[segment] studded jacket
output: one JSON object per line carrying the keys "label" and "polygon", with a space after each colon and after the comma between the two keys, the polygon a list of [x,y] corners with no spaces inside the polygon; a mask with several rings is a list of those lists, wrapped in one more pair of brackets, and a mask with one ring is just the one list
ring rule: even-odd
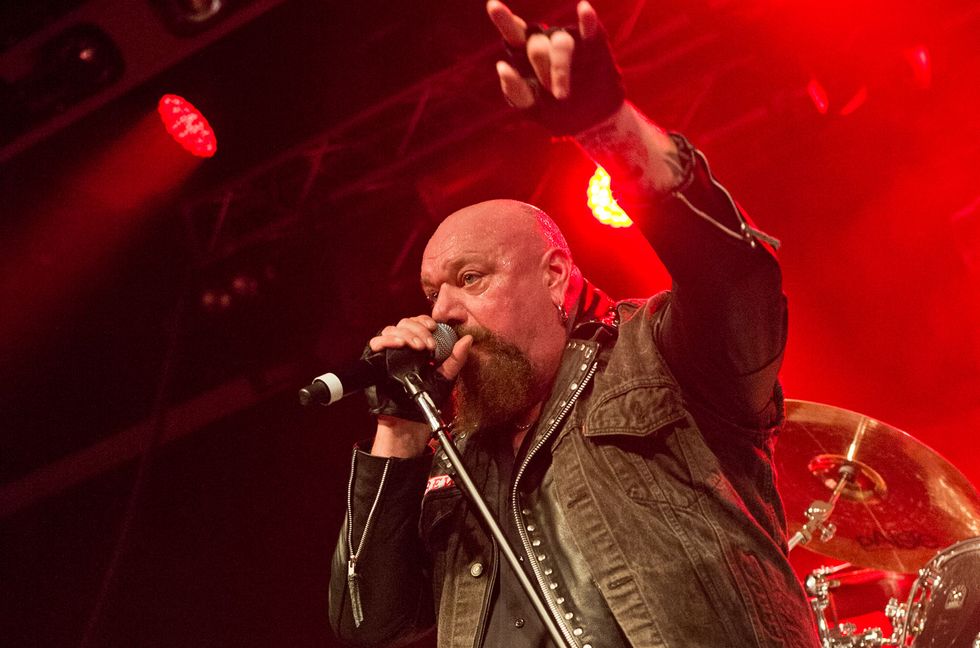
{"label": "studded jacket", "polygon": [[[670,196],[629,201],[630,213],[649,214],[643,229],[673,277],[672,290],[644,301],[611,302],[587,284],[571,322],[569,340],[552,390],[523,459],[515,466],[507,509],[493,512],[512,517],[521,539],[520,553],[567,643],[584,648],[624,645],[651,647],[814,647],[818,645],[805,596],[787,561],[784,512],[775,487],[772,455],[782,412],[782,397],[776,379],[785,340],[786,320],[778,264],[727,192],[714,179],[699,152],[692,183]],[[465,502],[441,453],[412,459],[378,458],[354,449],[348,516],[335,552],[330,593],[330,622],[341,640],[356,645],[397,645],[437,627],[439,647],[477,648],[482,644],[499,566],[498,548]],[[479,436],[457,440],[471,475],[485,494],[497,492],[497,469]],[[351,540],[356,548],[356,566],[351,561]]]}

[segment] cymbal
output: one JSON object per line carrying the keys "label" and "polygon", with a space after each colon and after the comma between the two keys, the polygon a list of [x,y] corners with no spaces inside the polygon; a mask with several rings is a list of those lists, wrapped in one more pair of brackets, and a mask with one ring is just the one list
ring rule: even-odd
{"label": "cymbal", "polygon": [[775,460],[790,533],[798,531],[806,521],[804,513],[814,500],[827,501],[838,483],[842,466],[847,466],[855,476],[851,483],[845,485],[830,520],[836,527],[835,537],[823,543],[817,532],[806,547],[812,551],[861,566],[909,574],[923,566],[942,549],[958,541],[980,535],[980,498],[975,487],[951,464],[933,450],[903,431],[858,413],[819,403],[786,399],[786,417],[775,452]]}

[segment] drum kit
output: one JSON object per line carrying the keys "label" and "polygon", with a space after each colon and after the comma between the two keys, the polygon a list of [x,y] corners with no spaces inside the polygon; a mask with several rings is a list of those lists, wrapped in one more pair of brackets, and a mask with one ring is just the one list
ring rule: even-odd
{"label": "drum kit", "polygon": [[[910,435],[866,416],[851,411],[807,401],[786,400],[786,419],[775,456],[784,504],[789,517],[790,549],[803,545],[816,553],[846,562],[816,569],[804,581],[823,648],[875,648],[886,646],[925,648],[980,648],[980,496],[972,484],[949,462]],[[853,624],[838,622],[835,598],[870,584],[893,595],[883,610],[892,627],[889,635],[879,627],[858,631]],[[901,580],[913,580],[907,599],[899,599]],[[792,520],[795,511],[803,511],[802,519]]]}

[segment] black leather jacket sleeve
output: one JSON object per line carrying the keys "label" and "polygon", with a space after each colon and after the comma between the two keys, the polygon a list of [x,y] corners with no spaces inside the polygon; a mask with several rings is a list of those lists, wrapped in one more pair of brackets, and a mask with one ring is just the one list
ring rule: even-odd
{"label": "black leather jacket sleeve", "polygon": [[658,327],[658,344],[678,382],[687,393],[725,417],[749,427],[772,425],[774,390],[786,340],[787,320],[786,301],[781,289],[781,272],[775,257],[763,240],[769,238],[755,230],[742,210],[723,187],[715,181],[702,154],[692,150],[694,166],[691,180],[683,189],[640,207],[642,229],[672,276],[671,300]]}
{"label": "black leather jacket sleeve", "polygon": [[[418,529],[419,511],[432,459],[431,453],[418,458],[406,459],[376,457],[355,448],[354,453],[347,514],[333,558],[329,594],[329,617],[332,629],[344,643],[360,646],[394,646],[413,641],[430,629],[435,622],[429,561],[420,541]],[[350,576],[352,545],[356,556],[354,571],[363,619],[359,625],[355,623]]]}

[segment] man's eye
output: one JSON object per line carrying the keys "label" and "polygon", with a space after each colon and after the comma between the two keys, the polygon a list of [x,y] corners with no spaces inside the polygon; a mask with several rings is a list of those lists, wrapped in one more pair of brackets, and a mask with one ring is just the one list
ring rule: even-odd
{"label": "man's eye", "polygon": [[461,280],[462,285],[471,285],[479,279],[479,274],[471,272],[467,272],[462,275]]}
{"label": "man's eye", "polygon": [[437,301],[439,295],[438,291],[434,291],[427,294],[426,297],[429,302],[434,303]]}

